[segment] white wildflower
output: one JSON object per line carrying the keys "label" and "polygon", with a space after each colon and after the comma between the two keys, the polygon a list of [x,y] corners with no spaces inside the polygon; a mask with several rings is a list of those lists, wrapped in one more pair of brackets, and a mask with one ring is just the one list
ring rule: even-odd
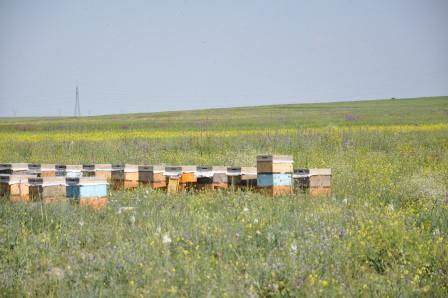
{"label": "white wildflower", "polygon": [[348,202],[347,198],[344,198],[343,203],[348,204]]}
{"label": "white wildflower", "polygon": [[393,204],[389,204],[388,206],[388,210],[391,212],[393,212],[395,209]]}
{"label": "white wildflower", "polygon": [[259,222],[259,221],[256,217],[253,222],[254,224],[258,224]]}
{"label": "white wildflower", "polygon": [[169,234],[167,233],[163,235],[162,239],[162,243],[165,244],[169,244],[173,241],[172,240]]}
{"label": "white wildflower", "polygon": [[79,220],[79,225],[82,227],[84,225],[84,221],[82,219],[80,222]]}
{"label": "white wildflower", "polygon": [[290,254],[292,255],[296,255],[298,251],[298,247],[296,243],[292,243],[290,247]]}
{"label": "white wildflower", "polygon": [[132,214],[129,218],[129,222],[131,225],[135,225],[134,224],[136,220],[135,216],[133,215]]}
{"label": "white wildflower", "polygon": [[258,229],[256,232],[257,237],[258,236],[262,234],[261,233]]}
{"label": "white wildflower", "polygon": [[244,207],[243,210],[245,212],[249,212],[249,209],[246,207]]}

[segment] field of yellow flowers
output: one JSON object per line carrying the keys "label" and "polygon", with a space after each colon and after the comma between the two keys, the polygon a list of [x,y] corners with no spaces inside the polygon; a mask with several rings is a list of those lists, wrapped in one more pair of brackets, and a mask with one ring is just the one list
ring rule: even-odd
{"label": "field of yellow flowers", "polygon": [[315,104],[150,114],[122,115],[85,118],[0,119],[0,158],[1,162],[70,163],[146,163],[217,165],[255,165],[255,155],[265,153],[293,154],[296,167],[331,167],[333,172],[333,195],[329,198],[310,198],[302,194],[286,197],[270,198],[249,192],[218,192],[167,194],[143,188],[133,191],[111,191],[109,208],[98,212],[68,204],[11,204],[2,199],[0,207],[0,296],[251,296],[414,296],[447,297],[448,291],[448,97],[325,104]]}

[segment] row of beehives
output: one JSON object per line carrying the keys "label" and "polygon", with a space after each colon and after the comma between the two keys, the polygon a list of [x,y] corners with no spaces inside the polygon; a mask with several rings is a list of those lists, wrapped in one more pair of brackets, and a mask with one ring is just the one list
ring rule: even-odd
{"label": "row of beehives", "polygon": [[266,155],[259,155],[257,159],[257,167],[190,166],[136,165],[115,165],[107,164],[85,165],[56,165],[16,164],[0,164],[0,173],[14,175],[22,174],[29,175],[34,175],[42,179],[38,180],[43,183],[56,179],[51,177],[63,177],[74,178],[93,177],[102,178],[110,182],[114,189],[131,189],[143,184],[155,189],[166,189],[170,192],[175,192],[181,189],[194,189],[205,190],[234,188],[243,189],[257,189],[273,195],[282,195],[291,193],[296,189],[308,192],[312,195],[328,194],[331,190],[331,169],[303,169],[293,170],[292,156]]}

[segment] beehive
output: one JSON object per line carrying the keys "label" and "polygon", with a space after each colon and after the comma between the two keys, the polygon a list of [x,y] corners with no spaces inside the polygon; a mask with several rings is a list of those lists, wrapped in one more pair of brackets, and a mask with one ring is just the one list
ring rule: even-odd
{"label": "beehive", "polygon": [[139,177],[138,179],[140,184],[147,185],[154,189],[166,188],[167,184],[166,178],[164,175],[165,167],[161,165],[146,165],[148,166],[143,165],[138,167],[138,173]]}
{"label": "beehive", "polygon": [[7,197],[12,202],[26,202],[30,200],[29,191],[29,186],[28,179],[37,177],[34,175],[16,175],[0,174],[0,197],[3,196]]}
{"label": "beehive", "polygon": [[257,188],[262,192],[269,195],[276,196],[290,194],[294,191],[292,190],[293,183],[292,175],[293,171],[293,163],[292,156],[280,155],[259,155],[257,158]]}
{"label": "beehive", "polygon": [[36,177],[40,176],[41,174],[41,165],[39,164],[28,164],[28,169],[27,173],[31,175],[36,175]]}
{"label": "beehive", "polygon": [[295,169],[293,174],[294,184],[295,188],[299,191],[304,192],[308,191],[309,187],[309,179],[310,175],[309,174],[310,170],[308,169]]}
{"label": "beehive", "polygon": [[181,184],[195,183],[197,182],[196,171],[196,166],[181,166],[181,174],[179,182]]}
{"label": "beehive", "polygon": [[242,183],[241,176],[241,167],[228,167],[227,169],[228,185],[232,190],[239,189],[241,186],[241,181]]}
{"label": "beehive", "polygon": [[95,164],[95,177],[104,178],[109,182],[111,182],[112,174],[112,165],[110,164]]}
{"label": "beehive", "polygon": [[128,164],[123,165],[112,165],[112,181],[114,189],[130,189],[138,187],[139,181],[138,165]]}
{"label": "beehive", "polygon": [[7,174],[11,175],[16,174],[28,174],[28,164],[26,163],[6,163],[4,164],[0,164],[0,174]]}
{"label": "beehive", "polygon": [[196,172],[197,180],[197,188],[201,190],[205,190],[226,189],[228,186],[227,167],[219,166],[202,166],[197,168],[197,174]]}
{"label": "beehive", "polygon": [[310,169],[309,172],[309,194],[312,196],[326,196],[330,194],[331,194],[331,182],[332,176],[331,169]]}
{"label": "beehive", "polygon": [[93,164],[86,164],[82,165],[82,177],[95,177],[95,165]]}
{"label": "beehive", "polygon": [[163,175],[166,177],[167,188],[167,192],[170,193],[174,193],[180,190],[181,189],[180,180],[180,179],[182,175],[182,167],[180,166],[165,166]]}
{"label": "beehive", "polygon": [[78,178],[82,176],[83,165],[66,165],[65,171],[66,173],[66,177],[73,178]]}
{"label": "beehive", "polygon": [[286,155],[258,155],[257,158],[257,173],[289,173],[289,174],[293,173],[293,161],[292,156]]}
{"label": "beehive", "polygon": [[241,167],[241,187],[244,189],[252,189],[256,187],[257,185],[257,168],[255,167]]}
{"label": "beehive", "polygon": [[52,177],[56,176],[56,165],[54,164],[40,164],[40,172],[39,177]]}
{"label": "beehive", "polygon": [[41,201],[45,203],[49,203],[58,200],[66,200],[66,177],[40,177],[38,178],[28,178],[29,186],[29,191],[31,199]]}
{"label": "beehive", "polygon": [[108,183],[106,178],[96,177],[84,177],[80,178],[66,178],[67,187],[66,189],[67,197],[71,199],[75,202],[82,206],[90,206],[94,208],[102,208],[106,206],[108,201]]}

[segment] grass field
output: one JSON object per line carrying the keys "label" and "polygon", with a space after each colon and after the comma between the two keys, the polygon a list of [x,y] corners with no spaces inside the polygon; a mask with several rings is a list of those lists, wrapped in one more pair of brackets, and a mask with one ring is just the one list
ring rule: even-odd
{"label": "grass field", "polygon": [[172,196],[142,188],[133,192],[111,192],[109,208],[99,212],[64,204],[49,205],[0,203],[0,295],[6,296],[249,296],[448,296],[448,97],[276,106],[77,118],[0,119],[0,162],[66,163],[146,163],[255,166],[255,155],[265,153],[293,154],[296,167],[330,167],[333,171],[333,197],[311,199],[300,194],[291,197],[269,198],[247,192],[186,193]]}

